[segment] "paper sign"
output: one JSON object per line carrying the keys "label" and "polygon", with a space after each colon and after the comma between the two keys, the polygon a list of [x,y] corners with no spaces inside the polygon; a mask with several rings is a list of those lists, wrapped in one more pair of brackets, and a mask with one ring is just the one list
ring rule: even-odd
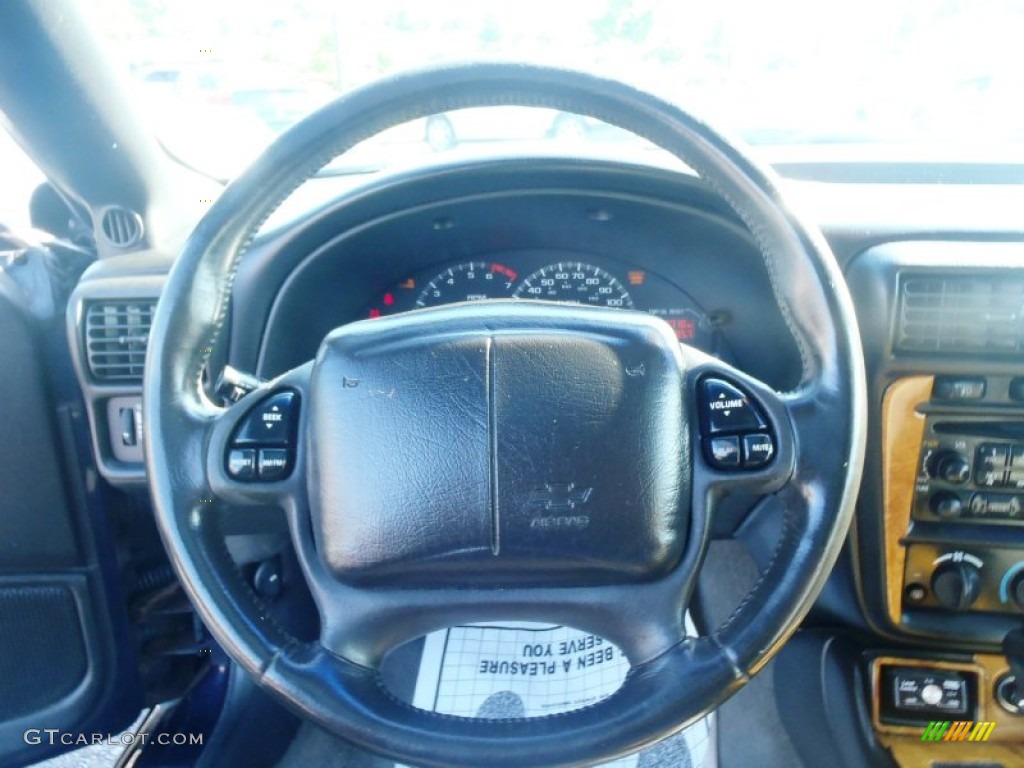
{"label": "paper sign", "polygon": [[[412,704],[422,709],[466,717],[510,718],[537,717],[576,709],[606,698],[619,688],[630,666],[621,650],[601,637],[567,627],[533,623],[505,622],[453,627],[427,635]],[[692,725],[686,731],[636,755],[604,764],[605,768],[713,768],[715,761],[713,738],[713,716]]]}

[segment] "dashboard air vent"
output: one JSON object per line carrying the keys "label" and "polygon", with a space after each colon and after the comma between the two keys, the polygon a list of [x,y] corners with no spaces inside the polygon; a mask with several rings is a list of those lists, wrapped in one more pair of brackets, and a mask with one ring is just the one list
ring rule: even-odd
{"label": "dashboard air vent", "polygon": [[94,378],[101,381],[141,382],[148,338],[156,299],[140,299],[136,300],[108,300],[90,303],[86,306],[85,325],[85,343],[89,368]]}
{"label": "dashboard air vent", "polygon": [[110,244],[120,248],[129,248],[140,242],[143,232],[142,218],[135,212],[122,207],[112,207],[107,209],[102,213],[101,226],[103,235]]}
{"label": "dashboard air vent", "polygon": [[896,351],[914,353],[967,353],[993,355],[1013,355],[1024,351],[1024,280],[1003,275],[993,276],[906,276],[902,277],[895,345]]}

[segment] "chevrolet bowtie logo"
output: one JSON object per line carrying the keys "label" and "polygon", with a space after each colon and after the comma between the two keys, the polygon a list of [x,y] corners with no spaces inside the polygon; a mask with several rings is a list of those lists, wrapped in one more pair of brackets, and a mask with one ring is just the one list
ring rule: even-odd
{"label": "chevrolet bowtie logo", "polygon": [[542,488],[532,490],[527,506],[531,508],[558,513],[571,511],[587,503],[593,491],[593,487],[578,488],[572,483],[566,484],[547,484]]}

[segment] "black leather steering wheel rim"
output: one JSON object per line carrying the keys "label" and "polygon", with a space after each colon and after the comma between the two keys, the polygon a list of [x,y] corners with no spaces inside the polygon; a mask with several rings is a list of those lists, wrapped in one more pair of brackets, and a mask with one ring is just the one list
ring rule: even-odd
{"label": "black leather steering wheel rim", "polygon": [[[863,461],[866,417],[866,388],[856,321],[840,272],[821,235],[805,224],[784,201],[775,177],[707,125],[678,108],[621,84],[579,73],[532,66],[489,64],[439,68],[403,75],[351,93],[304,120],[277,140],[249,170],[231,184],[197,227],[170,274],[154,318],[147,359],[144,398],[147,468],[159,529],[180,578],[205,623],[230,656],[297,711],[356,744],[405,762],[426,765],[581,765],[625,754],[680,729],[723,701],[771,658],[810,608],[839,553],[849,525]],[[762,250],[779,307],[799,347],[803,368],[799,390],[778,398],[796,436],[785,486],[776,492],[784,515],[783,532],[771,563],[736,613],[710,637],[680,641],[637,663],[618,694],[585,710],[526,721],[472,721],[420,712],[390,696],[372,669],[320,646],[301,643],[276,626],[235,571],[219,534],[215,508],[206,501],[224,489],[211,479],[211,454],[222,412],[204,398],[199,378],[227,316],[234,272],[257,228],[294,189],[334,157],[364,139],[407,120],[464,107],[508,104],[545,107],[592,116],[636,133],[677,155],[700,175],[745,222]],[[745,381],[767,403],[773,395],[754,381]],[[303,511],[290,508],[293,534]]]}

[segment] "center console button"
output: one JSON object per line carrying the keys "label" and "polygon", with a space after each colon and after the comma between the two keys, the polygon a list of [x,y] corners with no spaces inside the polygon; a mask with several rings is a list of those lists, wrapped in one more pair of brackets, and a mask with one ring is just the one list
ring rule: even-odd
{"label": "center console button", "polygon": [[929,683],[922,688],[921,693],[921,700],[926,704],[930,706],[935,706],[941,703],[943,698],[943,690],[941,686],[934,683]]}
{"label": "center console button", "polygon": [[1018,489],[1024,489],[1024,445],[1016,444],[1012,446],[1010,455],[1009,468],[1006,480],[1007,486]]}
{"label": "center console button", "polygon": [[1008,444],[998,443],[983,443],[978,446],[975,462],[975,483],[980,486],[991,487],[1004,487],[1006,480],[1006,467],[1010,457],[1010,448]]}
{"label": "center console button", "polygon": [[1024,505],[1020,496],[994,493],[979,493],[973,495],[970,501],[969,508],[970,516],[974,518],[990,517],[1004,519],[1021,519],[1024,515]]}
{"label": "center console button", "polygon": [[986,390],[986,382],[984,378],[978,377],[936,377],[932,394],[933,398],[947,400],[977,400],[983,398]]}

